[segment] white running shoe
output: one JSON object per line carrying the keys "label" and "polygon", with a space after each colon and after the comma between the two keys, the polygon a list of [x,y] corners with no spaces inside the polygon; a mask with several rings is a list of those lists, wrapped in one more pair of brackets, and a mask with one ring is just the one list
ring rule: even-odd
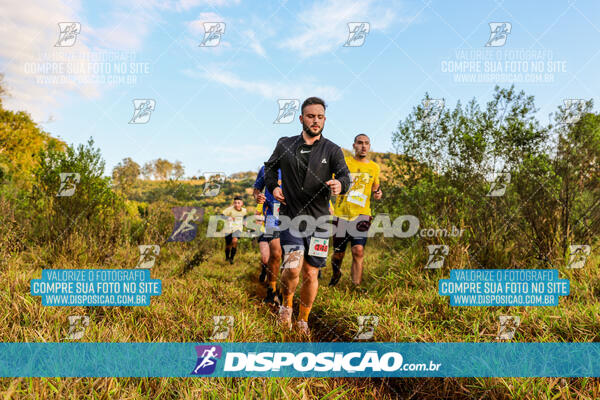
{"label": "white running shoe", "polygon": [[281,325],[287,328],[287,329],[291,329],[292,327],[292,307],[280,306],[279,308],[279,312],[278,319]]}
{"label": "white running shoe", "polygon": [[298,320],[296,324],[298,331],[303,335],[310,336],[310,329],[309,329],[307,321]]}

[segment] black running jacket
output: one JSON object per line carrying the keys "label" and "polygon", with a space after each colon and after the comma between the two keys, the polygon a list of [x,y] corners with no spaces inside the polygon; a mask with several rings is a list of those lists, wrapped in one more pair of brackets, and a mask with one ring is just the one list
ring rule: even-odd
{"label": "black running jacket", "polygon": [[272,192],[278,185],[278,175],[277,170],[281,168],[281,174],[283,185],[282,189],[287,205],[281,204],[280,209],[280,214],[293,218],[299,215],[310,215],[316,218],[329,214],[329,202],[331,193],[330,188],[324,183],[332,179],[332,174],[341,184],[341,194],[345,194],[351,183],[349,172],[343,153],[340,147],[322,136],[312,146],[307,170],[303,180],[301,176],[299,162],[296,156],[298,148],[304,141],[302,134],[291,137],[283,137],[279,140],[273,153],[265,165],[265,177],[266,187]]}

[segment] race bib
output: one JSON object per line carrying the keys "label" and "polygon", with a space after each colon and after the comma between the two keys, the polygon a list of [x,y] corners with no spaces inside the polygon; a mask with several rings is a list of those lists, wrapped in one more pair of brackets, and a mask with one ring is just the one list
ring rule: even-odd
{"label": "race bib", "polygon": [[328,246],[329,238],[321,238],[311,237],[308,254],[309,255],[317,257],[327,257],[328,250]]}
{"label": "race bib", "polygon": [[359,172],[357,173],[352,173],[350,174],[352,181],[351,185],[349,189],[346,197],[346,201],[359,206],[363,208],[366,204],[368,197],[365,193],[371,176],[367,173],[363,173]]}
{"label": "race bib", "polygon": [[367,199],[366,195],[358,191],[350,191],[347,196],[347,201],[351,203],[355,204],[361,207],[364,207],[366,203]]}
{"label": "race bib", "polygon": [[279,217],[280,203],[278,202],[273,202],[273,215],[276,219],[277,218]]}

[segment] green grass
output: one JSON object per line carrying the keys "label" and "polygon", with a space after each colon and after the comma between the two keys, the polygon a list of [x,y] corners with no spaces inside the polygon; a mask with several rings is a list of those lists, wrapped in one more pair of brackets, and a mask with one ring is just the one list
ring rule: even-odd
{"label": "green grass", "polygon": [[[0,307],[4,310],[0,327],[0,334],[4,341],[25,342],[63,342],[68,334],[68,315],[87,315],[91,319],[82,341],[97,342],[206,342],[211,334],[213,315],[232,315],[235,319],[234,329],[227,340],[239,342],[265,342],[302,341],[301,337],[281,330],[277,325],[275,314],[260,302],[261,287],[255,282],[259,271],[257,247],[246,241],[242,242],[234,266],[224,262],[221,240],[213,239],[211,250],[202,262],[187,269],[183,267],[196,251],[195,241],[190,245],[169,242],[163,249],[151,276],[162,280],[163,294],[153,298],[150,307],[42,307],[40,298],[29,295],[29,280],[41,277],[43,249],[32,248],[17,254],[0,265]],[[327,287],[331,272],[329,265],[325,270],[309,322],[313,328],[315,341],[351,341],[357,330],[357,315],[376,315],[380,317],[374,340],[402,342],[488,342],[496,340],[499,315],[520,315],[521,323],[514,342],[598,341],[600,307],[597,302],[600,274],[597,258],[589,260],[584,270],[571,271],[560,268],[561,277],[571,280],[571,296],[561,298],[558,307],[450,307],[448,298],[437,295],[437,280],[448,277],[448,269],[470,267],[467,260],[449,255],[449,265],[439,271],[425,271],[422,267],[421,249],[394,250],[374,239],[367,247],[365,264],[364,285],[369,290],[365,296],[351,291],[349,275],[350,253],[344,260],[342,281],[334,288]],[[1,380],[0,393],[4,398],[181,399],[245,399],[249,398],[286,399],[322,398],[332,399],[439,398],[542,399],[599,398],[600,383],[595,379],[529,378],[426,378],[377,379],[373,378],[87,378],[22,378]],[[111,267],[133,268],[137,257],[137,247],[115,252],[109,263]],[[86,254],[74,254],[59,260],[54,268],[99,268],[101,265],[85,264]]]}

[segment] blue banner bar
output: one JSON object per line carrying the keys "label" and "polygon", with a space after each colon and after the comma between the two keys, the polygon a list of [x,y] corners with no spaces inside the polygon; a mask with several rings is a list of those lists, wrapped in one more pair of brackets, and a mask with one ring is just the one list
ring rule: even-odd
{"label": "blue banner bar", "polygon": [[600,377],[600,343],[336,343],[56,343],[0,343],[0,377],[248,377],[296,377],[301,376],[324,377],[526,377]]}

